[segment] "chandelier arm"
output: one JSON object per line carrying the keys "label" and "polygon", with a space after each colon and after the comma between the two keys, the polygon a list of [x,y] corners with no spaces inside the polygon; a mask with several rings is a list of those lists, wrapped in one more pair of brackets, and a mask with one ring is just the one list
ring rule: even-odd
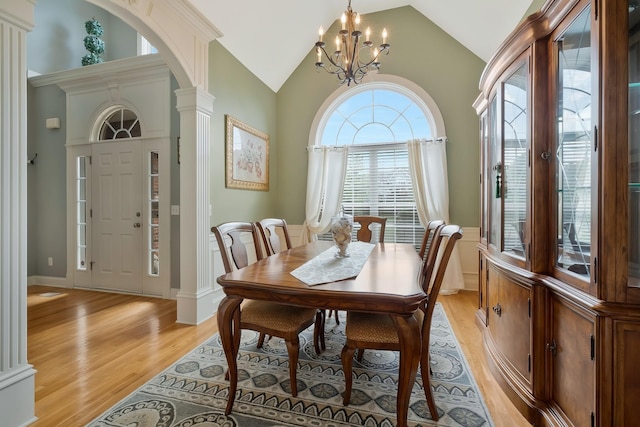
{"label": "chandelier arm", "polygon": [[[330,55],[329,55],[324,47],[324,43],[318,42],[316,44],[316,48],[321,50],[328,61],[334,66],[338,68],[342,68],[335,62],[334,62]],[[321,62],[320,62],[316,64],[321,64]]]}
{"label": "chandelier arm", "polygon": [[346,70],[341,66],[336,63],[327,52],[322,43],[318,42],[315,46],[322,51],[327,59],[331,65],[326,68],[322,62],[316,62],[316,68],[322,68],[328,73],[337,76],[341,84],[345,83],[348,79]]}
{"label": "chandelier arm", "polygon": [[[359,62],[359,67],[357,68],[366,68],[378,62],[378,59],[383,52],[388,55],[389,51],[389,45],[380,45],[380,50],[376,56],[369,61],[367,62]],[[365,47],[363,45],[363,47],[361,49]]]}

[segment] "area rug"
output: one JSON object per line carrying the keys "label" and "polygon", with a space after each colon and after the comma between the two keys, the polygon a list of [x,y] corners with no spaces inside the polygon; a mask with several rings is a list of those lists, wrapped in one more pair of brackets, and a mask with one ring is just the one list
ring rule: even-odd
{"label": "area rug", "polygon": [[[399,356],[398,352],[367,350],[361,363],[354,360],[353,367],[354,380],[350,406],[343,406],[344,377],[339,356],[344,343],[344,312],[338,326],[333,319],[326,319],[326,350],[319,356],[314,352],[312,327],[300,334],[301,351],[297,374],[298,397],[291,397],[286,348],[282,340],[273,337],[260,349],[256,349],[258,334],[243,330],[238,365],[238,390],[232,413],[228,416],[223,415],[228,395],[228,384],[223,377],[227,366],[219,335],[215,335],[89,424],[90,427],[206,427],[355,426],[396,426],[396,399]],[[431,341],[432,386],[440,417],[437,423],[432,420],[427,407],[419,371],[410,401],[408,426],[493,426],[492,421],[467,363],[442,307],[437,303],[433,318]]]}

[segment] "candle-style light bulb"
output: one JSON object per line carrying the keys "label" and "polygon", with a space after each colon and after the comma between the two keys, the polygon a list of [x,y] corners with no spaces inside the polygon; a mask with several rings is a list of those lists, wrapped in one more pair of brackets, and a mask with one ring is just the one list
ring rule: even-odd
{"label": "candle-style light bulb", "polygon": [[366,34],[366,41],[369,42],[370,40],[370,34],[371,32],[370,27],[367,27],[365,34]]}
{"label": "candle-style light bulb", "polygon": [[347,21],[346,16],[344,12],[341,17],[342,29],[343,30],[345,30],[346,24],[346,19]]}
{"label": "candle-style light bulb", "polygon": [[355,29],[357,30],[359,29],[360,21],[360,17],[359,13],[356,13],[355,24]]}
{"label": "candle-style light bulb", "polygon": [[383,43],[384,44],[386,44],[387,32],[386,28],[384,28],[382,33]]}
{"label": "candle-style light bulb", "polygon": [[323,37],[324,31],[322,26],[320,26],[319,31],[319,41],[321,42],[323,41]]}

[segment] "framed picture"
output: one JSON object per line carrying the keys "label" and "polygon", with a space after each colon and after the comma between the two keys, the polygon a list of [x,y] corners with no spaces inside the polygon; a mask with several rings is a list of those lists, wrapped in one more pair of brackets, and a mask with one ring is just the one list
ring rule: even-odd
{"label": "framed picture", "polygon": [[243,189],[269,191],[269,136],[249,126],[226,114],[226,187]]}

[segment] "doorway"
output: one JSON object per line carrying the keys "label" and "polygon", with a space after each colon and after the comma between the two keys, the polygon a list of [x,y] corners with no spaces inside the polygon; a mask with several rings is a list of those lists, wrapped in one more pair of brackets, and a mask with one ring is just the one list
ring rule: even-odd
{"label": "doorway", "polygon": [[120,106],[112,107],[102,115],[105,119],[98,123],[93,143],[69,147],[70,160],[68,174],[73,177],[69,184],[70,191],[74,193],[74,205],[69,211],[75,232],[70,234],[74,250],[73,287],[170,297],[170,205],[169,138],[144,138],[138,116],[131,110]]}
{"label": "doorway", "polygon": [[91,193],[93,201],[90,213],[92,228],[90,239],[93,254],[88,265],[92,272],[92,288],[138,293],[142,293],[142,239],[144,218],[142,218],[142,184],[141,175],[142,165],[140,141],[128,141],[114,142],[93,144],[91,158],[91,174],[92,178]]}

